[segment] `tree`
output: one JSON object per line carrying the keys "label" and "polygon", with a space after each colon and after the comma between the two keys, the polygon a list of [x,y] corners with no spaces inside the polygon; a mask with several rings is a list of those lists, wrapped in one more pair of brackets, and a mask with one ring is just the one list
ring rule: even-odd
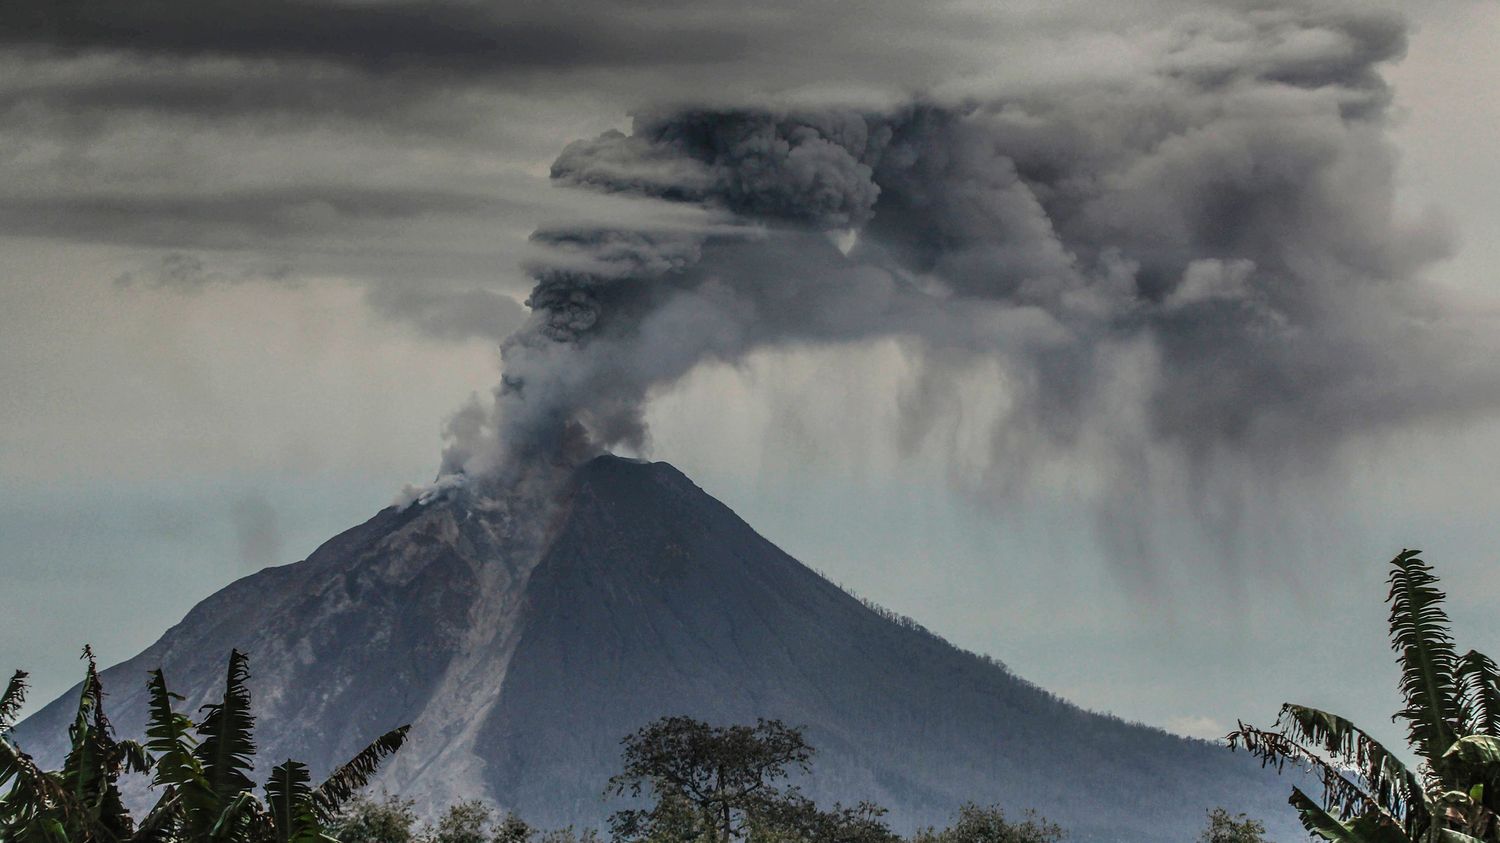
{"label": "tree", "polygon": [[1218,807],[1208,812],[1209,824],[1200,835],[1198,839],[1199,843],[1267,843],[1264,837],[1265,831],[1264,825],[1244,814],[1232,815],[1224,808]]}
{"label": "tree", "polygon": [[490,843],[491,836],[489,828],[494,812],[480,800],[468,800],[451,805],[432,829],[422,836],[427,843]]}
{"label": "tree", "polygon": [[1323,781],[1322,799],[1315,800],[1294,786],[1289,801],[1310,833],[1326,840],[1354,843],[1465,843],[1500,840],[1496,817],[1500,809],[1500,671],[1488,657],[1475,651],[1457,655],[1436,576],[1415,550],[1405,550],[1392,561],[1389,589],[1391,647],[1397,656],[1404,707],[1394,717],[1406,722],[1409,747],[1420,763],[1415,771],[1357,726],[1336,714],[1300,705],[1285,703],[1272,729],[1264,730],[1242,723],[1228,737],[1232,748],[1242,747],[1279,770],[1289,763],[1307,768]]}
{"label": "tree", "polygon": [[913,843],[1056,843],[1064,839],[1065,834],[1062,828],[1029,811],[1021,822],[1013,822],[1006,817],[1003,809],[998,806],[983,807],[973,803],[962,805],[953,824],[942,830],[926,829],[913,836]]}
{"label": "tree", "polygon": [[[9,740],[9,730],[25,692],[25,674],[17,672],[0,701],[0,788],[0,839],[10,843],[291,843],[327,843],[329,826],[337,813],[372,776],[382,760],[403,745],[408,726],[386,733],[314,788],[307,766],[291,759],[271,769],[261,801],[249,776],[255,750],[248,683],[248,659],[236,650],[230,654],[224,694],[196,725],[172,706],[183,698],[169,691],[160,669],[150,673],[148,726],[145,744],[116,740],[103,708],[103,693],[91,650],[83,651],[88,664],[77,715],[69,729],[70,749],[61,771],[43,772]],[[153,785],[162,789],[162,796],[137,826],[123,805],[116,782],[123,772],[153,772]]]}
{"label": "tree", "polygon": [[850,808],[837,804],[829,811],[819,810],[811,801],[799,797],[788,801],[778,810],[768,816],[753,818],[749,839],[755,843],[899,843],[900,838],[890,830],[882,818],[887,812],[885,808],[869,802],[862,802]]}
{"label": "tree", "polygon": [[597,832],[591,828],[587,828],[581,831],[576,831],[572,825],[564,828],[542,831],[537,838],[538,843],[599,843],[600,838]]}
{"label": "tree", "polygon": [[493,843],[529,843],[536,834],[534,829],[513,811],[507,813],[496,828],[492,837]]}
{"label": "tree", "polygon": [[413,801],[387,794],[379,801],[364,797],[355,798],[340,810],[332,825],[331,834],[342,843],[411,843],[415,838],[414,828],[416,821]]}
{"label": "tree", "polygon": [[806,772],[813,752],[799,728],[789,727],[777,720],[758,720],[755,726],[737,725],[719,728],[687,717],[666,717],[624,739],[624,771],[610,780],[606,794],[635,797],[649,794],[656,799],[652,808],[619,810],[611,818],[611,827],[617,840],[728,840],[744,838],[755,820],[798,809],[802,801],[795,787],[779,784],[793,769]]}

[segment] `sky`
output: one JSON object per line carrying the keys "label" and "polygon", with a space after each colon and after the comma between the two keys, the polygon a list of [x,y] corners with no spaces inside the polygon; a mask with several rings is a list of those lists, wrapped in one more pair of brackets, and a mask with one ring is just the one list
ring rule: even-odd
{"label": "sky", "polygon": [[[695,286],[663,296],[738,340],[699,348],[692,332],[653,334],[692,355],[638,354],[621,393],[562,394],[601,445],[672,462],[787,551],[842,584],[1084,706],[1196,736],[1223,735],[1238,718],[1266,724],[1284,699],[1336,709],[1390,736],[1395,672],[1384,640],[1384,562],[1404,547],[1424,548],[1449,586],[1460,646],[1494,650],[1500,397],[1490,366],[1497,298],[1500,100],[1486,83],[1500,75],[1500,2],[1445,0],[1406,7],[1330,2],[967,3],[796,3],[470,4],[277,0],[248,17],[237,4],[74,4],[64,19],[49,2],[22,0],[0,17],[0,667],[31,670],[37,705],[76,681],[84,642],[110,663],[136,654],[212,591],[263,566],[293,561],[441,471],[472,469],[487,451],[463,439],[464,406],[495,422],[502,341],[558,327],[521,305],[548,278],[606,290],[613,274],[563,266],[545,232],[671,232],[698,253],[682,272]],[[823,156],[857,176],[836,196],[806,194],[785,167],[749,189],[743,161],[706,158],[691,142],[766,114],[802,115],[774,124],[775,141],[815,127]],[[593,365],[571,350],[511,342],[505,365],[535,386]],[[796,319],[753,297],[726,323],[704,298],[708,275],[813,303]],[[1206,179],[1241,162],[1244,215],[1195,203]],[[1049,150],[1067,149],[1116,180],[1108,190],[1043,168]],[[603,315],[647,335],[663,322],[653,300]],[[1055,272],[1028,237],[1038,212],[1069,259]],[[1012,204],[1015,174],[973,150],[1004,147],[1036,202]],[[908,237],[913,207],[940,221],[931,243]],[[811,287],[787,260],[854,280]],[[885,129],[917,165],[872,152]],[[1137,298],[1101,294],[1122,265]],[[1313,336],[1281,352],[1283,320]],[[1227,219],[1173,238],[1173,227],[1217,214]],[[1195,315],[1233,305],[1230,328]]]}

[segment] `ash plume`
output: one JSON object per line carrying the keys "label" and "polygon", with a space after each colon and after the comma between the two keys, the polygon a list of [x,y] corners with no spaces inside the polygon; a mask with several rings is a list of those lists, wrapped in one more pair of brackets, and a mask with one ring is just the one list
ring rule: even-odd
{"label": "ash plume", "polygon": [[[491,404],[470,406],[451,424],[442,473],[479,479],[531,460],[567,463],[612,447],[639,451],[650,444],[642,412],[651,395],[707,361],[739,361],[758,349],[897,337],[919,350],[930,381],[901,399],[911,437],[918,439],[942,409],[947,370],[977,359],[1003,359],[1013,400],[993,432],[988,460],[995,490],[1023,485],[1036,456],[1103,441],[1117,494],[1143,481],[1145,449],[1167,449],[1200,478],[1222,461],[1316,463],[1348,438],[1431,416],[1452,417],[1496,406],[1500,384],[1486,361],[1494,347],[1482,326],[1421,280],[1421,272],[1450,248],[1440,221],[1400,219],[1394,203],[1395,157],[1386,136],[1391,93],[1378,71],[1405,50],[1405,24],[1398,15],[1349,3],[1234,3],[1174,19],[1156,62],[1114,79],[1013,84],[988,96],[930,97],[884,108],[725,106],[639,111],[630,133],[612,132],[567,146],[552,167],[552,179],[565,188],[649,197],[710,211],[712,228],[543,228],[533,238],[552,254],[535,265],[528,323],[502,343],[504,376]],[[1130,521],[1128,505],[1104,520]]]}

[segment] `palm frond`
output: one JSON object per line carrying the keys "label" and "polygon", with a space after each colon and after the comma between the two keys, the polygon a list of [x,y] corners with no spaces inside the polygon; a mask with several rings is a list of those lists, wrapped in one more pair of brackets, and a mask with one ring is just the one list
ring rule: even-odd
{"label": "palm frond", "polygon": [[1460,695],[1463,730],[1466,734],[1479,734],[1500,737],[1500,667],[1486,655],[1471,649],[1459,659],[1456,675]]}
{"label": "palm frond", "polygon": [[4,692],[0,697],[0,735],[7,733],[13,726],[20,709],[25,699],[27,684],[28,673],[17,669],[8,683]]}
{"label": "palm frond", "polygon": [[[258,801],[250,790],[246,790],[236,794],[226,802],[206,836],[211,841],[236,841],[250,838],[249,832],[263,822],[262,810]],[[194,835],[193,839],[201,839],[201,835]]]}
{"label": "palm frond", "polygon": [[1309,833],[1322,839],[1339,843],[1363,843],[1348,826],[1330,814],[1298,788],[1294,787],[1289,802],[1296,810],[1300,820]]}
{"label": "palm frond", "polygon": [[314,802],[314,795],[310,783],[310,774],[306,766],[299,762],[289,760],[274,768],[265,786],[271,821],[277,843],[317,843],[322,835],[322,828]]}
{"label": "palm frond", "polygon": [[1407,836],[1394,820],[1377,812],[1363,814],[1350,820],[1341,820],[1333,816],[1299,789],[1294,787],[1289,802],[1297,811],[1302,824],[1313,836],[1337,843],[1413,843],[1413,838]]}
{"label": "palm frond", "polygon": [[181,831],[183,821],[181,796],[175,787],[168,786],[162,796],[137,826],[135,833],[131,839],[131,843],[174,843],[182,838]]}
{"label": "palm frond", "polygon": [[1441,756],[1455,740],[1460,718],[1458,686],[1455,676],[1458,660],[1455,654],[1447,616],[1442,607],[1445,596],[1436,586],[1437,579],[1416,550],[1405,550],[1392,560],[1393,569],[1389,577],[1390,629],[1392,649],[1397,653],[1401,671],[1400,689],[1406,705],[1396,716],[1407,721],[1409,742],[1441,779]]}
{"label": "palm frond", "polygon": [[[85,646],[82,657],[87,663],[86,675],[82,686],[75,721],[69,728],[70,750],[64,761],[61,778],[76,808],[78,825],[71,829],[77,836],[100,841],[124,840],[133,833],[133,819],[124,805],[116,783],[130,761],[128,750],[115,741],[112,727],[104,711],[104,694],[92,649]],[[139,759],[143,767],[148,762],[143,758]]]}
{"label": "palm frond", "polygon": [[181,787],[192,781],[203,779],[201,764],[195,754],[196,742],[191,733],[194,724],[187,715],[175,711],[173,703],[183,698],[169,691],[162,671],[158,669],[150,672],[147,685],[148,693],[148,712],[146,749],[155,754],[155,773],[152,784]]}
{"label": "palm frond", "polygon": [[1285,734],[1277,731],[1258,729],[1240,721],[1237,729],[1227,736],[1231,750],[1243,748],[1252,755],[1259,758],[1264,766],[1274,767],[1281,773],[1289,763],[1319,777],[1324,789],[1322,804],[1326,810],[1337,812],[1344,819],[1384,810],[1379,798],[1348,777],[1332,763]]}
{"label": "palm frond", "polygon": [[202,740],[194,753],[209,787],[223,803],[234,799],[239,793],[251,790],[254,786],[247,773],[252,769],[255,748],[253,740],[254,719],[250,707],[250,696],[247,686],[249,675],[247,656],[237,650],[232,650],[229,661],[224,694],[220,702],[203,706],[206,713],[196,730]]}
{"label": "palm frond", "polygon": [[332,773],[312,794],[312,800],[321,819],[330,822],[333,816],[357,791],[368,783],[384,759],[399,750],[405,741],[411,725],[406,725],[386,733]]}
{"label": "palm frond", "polygon": [[132,773],[143,773],[150,772],[154,767],[155,759],[149,752],[144,744],[134,740],[121,740],[116,743],[122,771]]}
{"label": "palm frond", "polygon": [[1365,789],[1385,811],[1402,820],[1408,832],[1415,836],[1429,824],[1422,785],[1416,774],[1381,744],[1347,719],[1327,711],[1288,703],[1283,705],[1277,723],[1282,733],[1296,743],[1316,745],[1334,760],[1357,770]]}
{"label": "palm frond", "polygon": [[82,657],[87,661],[86,675],[81,687],[74,720],[69,727],[70,750],[64,760],[63,777],[76,800],[87,804],[95,787],[104,777],[104,767],[108,753],[108,734],[102,729],[96,728],[96,722],[102,720],[102,689],[91,649],[85,646]]}
{"label": "palm frond", "polygon": [[47,818],[51,821],[71,816],[76,812],[67,791],[57,779],[40,770],[31,758],[8,741],[0,740],[0,787],[6,794],[0,802],[0,831],[33,825]]}

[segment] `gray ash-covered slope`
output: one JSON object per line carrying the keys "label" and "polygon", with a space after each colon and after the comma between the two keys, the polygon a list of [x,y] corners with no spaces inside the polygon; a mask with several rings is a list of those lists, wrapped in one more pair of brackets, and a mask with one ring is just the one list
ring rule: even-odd
{"label": "gray ash-covered slope", "polygon": [[[670,466],[600,457],[580,470],[540,549],[527,554],[494,518],[449,501],[384,512],[319,548],[307,561],[246,577],[203,602],[149,650],[104,674],[116,723],[127,734],[141,730],[144,673],[160,664],[195,705],[218,682],[230,646],[251,652],[263,759],[302,758],[325,770],[394,724],[413,722],[412,740],[381,783],[432,805],[479,795],[545,825],[599,823],[612,807],[601,796],[606,780],[619,766],[620,738],[659,716],[682,713],[720,723],[776,718],[804,726],[818,752],[805,791],[821,801],[868,799],[887,806],[898,829],[943,822],[966,799],[1034,809],[1070,828],[1075,840],[1192,840],[1208,807],[1222,805],[1261,816],[1284,831],[1286,782],[1219,747],[1083,711],[926,632],[881,616],[784,553]],[[41,757],[58,754],[71,694],[21,724],[17,737]]]}

